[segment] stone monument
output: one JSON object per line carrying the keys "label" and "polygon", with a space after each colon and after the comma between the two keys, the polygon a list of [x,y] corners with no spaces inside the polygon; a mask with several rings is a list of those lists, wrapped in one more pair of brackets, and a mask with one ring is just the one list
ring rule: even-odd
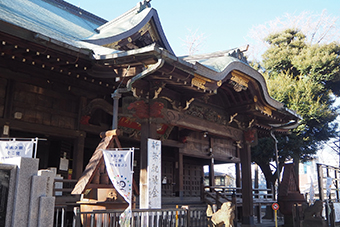
{"label": "stone monument", "polygon": [[39,159],[19,157],[7,158],[0,166],[0,174],[1,182],[0,187],[1,199],[0,226],[11,227],[52,227],[53,223],[55,199],[52,195],[52,190],[54,178],[50,173],[38,173]]}

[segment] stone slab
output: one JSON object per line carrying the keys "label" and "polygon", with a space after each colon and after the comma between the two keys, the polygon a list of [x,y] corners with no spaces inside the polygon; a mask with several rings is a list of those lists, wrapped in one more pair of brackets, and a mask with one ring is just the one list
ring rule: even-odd
{"label": "stone slab", "polygon": [[[10,227],[12,219],[11,220],[13,209],[14,193],[15,189],[16,173],[16,169],[17,169],[16,165],[4,164],[0,164],[0,170],[2,170],[5,172],[2,172],[2,176],[0,176],[0,183],[5,183],[9,185],[4,186],[8,188],[7,194],[7,198],[6,204],[3,204],[6,206],[4,212],[5,212],[5,216],[1,218],[6,218],[0,222],[1,226]],[[0,195],[3,196],[5,195]]]}
{"label": "stone slab", "polygon": [[56,197],[48,197],[42,196],[44,197],[40,197],[39,213],[38,218],[38,227],[53,227],[54,216],[55,198]]}
{"label": "stone slab", "polygon": [[20,227],[27,227],[29,208],[30,198],[31,180],[32,176],[36,175],[38,170],[39,159],[19,157],[12,158],[8,159],[3,163],[14,165],[18,166],[17,167],[14,194],[11,226]]}
{"label": "stone slab", "polygon": [[54,179],[56,175],[54,171],[50,170],[46,170],[48,169],[44,170],[39,170],[38,172],[38,176],[46,176],[47,180],[46,185],[46,196],[50,197],[53,196],[54,183]]}
{"label": "stone slab", "polygon": [[32,176],[32,181],[30,193],[30,202],[29,207],[28,222],[27,227],[36,227],[38,222],[39,209],[40,201],[40,197],[45,196],[46,196],[46,192],[47,176]]}

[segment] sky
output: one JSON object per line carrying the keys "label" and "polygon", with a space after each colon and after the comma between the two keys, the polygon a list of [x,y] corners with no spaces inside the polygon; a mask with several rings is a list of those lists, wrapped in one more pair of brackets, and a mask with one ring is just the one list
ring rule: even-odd
{"label": "sky", "polygon": [[[263,0],[244,0],[240,1],[220,0],[209,1],[197,0],[173,0],[169,1],[161,0],[151,0],[151,6],[157,10],[163,29],[170,45],[177,56],[185,55],[187,51],[184,47],[184,41],[191,33],[195,32],[199,35],[203,35],[204,39],[204,43],[199,52],[204,53],[227,50],[252,44],[252,40],[249,36],[249,32],[252,28],[269,22],[288,13],[293,15],[297,15],[305,11],[320,14],[325,9],[327,13],[334,17],[340,16],[340,0],[287,0],[283,1]],[[68,2],[109,21],[117,17],[135,6],[140,1],[136,0],[126,0],[122,1],[112,0],[65,0]]]}

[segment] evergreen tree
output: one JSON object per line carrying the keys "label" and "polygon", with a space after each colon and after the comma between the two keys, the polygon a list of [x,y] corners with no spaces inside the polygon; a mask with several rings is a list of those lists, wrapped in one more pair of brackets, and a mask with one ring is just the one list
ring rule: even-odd
{"label": "evergreen tree", "polygon": [[[340,47],[337,43],[309,45],[306,41],[306,36],[297,30],[289,29],[282,32],[269,35],[266,40],[270,46],[263,56],[262,64],[265,70],[263,74],[267,82],[270,95],[275,99],[285,104],[288,108],[297,112],[303,119],[298,127],[292,131],[289,135],[278,138],[278,144],[279,158],[281,165],[288,159],[294,159],[295,161],[311,159],[320,146],[331,138],[336,136],[337,124],[333,122],[337,116],[337,109],[333,107],[334,99],[333,94],[339,95],[338,84],[340,80],[340,61],[339,54]],[[273,185],[277,178],[277,173],[272,173],[269,162],[275,158],[274,144],[272,138],[264,138],[259,140],[258,146],[252,149],[252,155],[253,159],[260,167],[266,177],[267,182],[267,186]]]}

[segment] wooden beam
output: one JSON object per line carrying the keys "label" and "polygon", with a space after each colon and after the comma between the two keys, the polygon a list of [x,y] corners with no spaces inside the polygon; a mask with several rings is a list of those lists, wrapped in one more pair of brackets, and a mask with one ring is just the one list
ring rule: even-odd
{"label": "wooden beam", "polygon": [[194,131],[200,131],[205,132],[205,131],[209,132],[209,135],[214,135],[218,136],[222,138],[230,138],[236,141],[242,140],[243,138],[243,134],[242,130],[212,122],[188,115],[184,114],[184,113],[168,109],[166,111],[165,118],[168,122],[169,124],[174,125],[181,127],[190,129]]}
{"label": "wooden beam", "polygon": [[21,131],[25,131],[33,133],[50,135],[51,136],[55,136],[71,138],[76,138],[85,132],[81,131],[56,127],[45,125],[36,124],[32,123],[24,122],[20,120],[14,120],[6,118],[7,119],[0,118],[0,125],[9,125],[10,129],[13,129]]}

